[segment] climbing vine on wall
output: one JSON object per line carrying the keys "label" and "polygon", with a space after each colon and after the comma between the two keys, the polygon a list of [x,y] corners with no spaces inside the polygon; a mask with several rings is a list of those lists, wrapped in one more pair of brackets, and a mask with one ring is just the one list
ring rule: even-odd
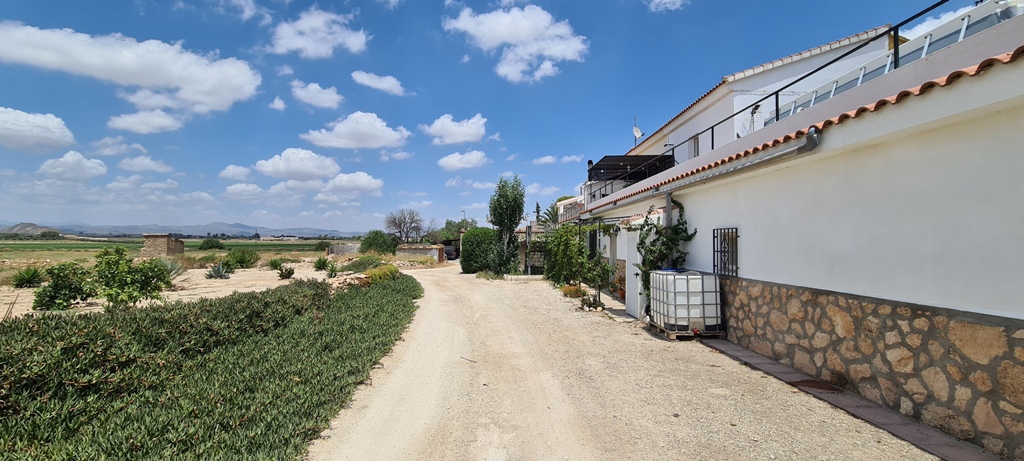
{"label": "climbing vine on wall", "polygon": [[[627,227],[629,231],[638,232],[638,240],[637,249],[642,261],[634,265],[639,269],[643,288],[643,293],[649,297],[650,289],[650,275],[651,271],[663,268],[677,268],[683,266],[688,253],[681,250],[681,243],[690,241],[696,236],[697,228],[692,232],[688,232],[687,221],[683,218],[684,208],[680,202],[672,199],[672,203],[679,214],[670,227],[663,226],[652,219],[655,208],[652,204],[642,223]],[[672,212],[668,209],[666,213]]]}

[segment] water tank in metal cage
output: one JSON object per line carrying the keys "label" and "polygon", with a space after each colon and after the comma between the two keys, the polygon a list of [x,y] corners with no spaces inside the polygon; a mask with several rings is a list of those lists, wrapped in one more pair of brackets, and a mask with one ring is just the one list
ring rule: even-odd
{"label": "water tank in metal cage", "polygon": [[691,332],[695,330],[703,334],[724,333],[724,324],[721,313],[719,282],[717,275],[694,272],[652,271],[651,276],[651,322],[668,332]]}

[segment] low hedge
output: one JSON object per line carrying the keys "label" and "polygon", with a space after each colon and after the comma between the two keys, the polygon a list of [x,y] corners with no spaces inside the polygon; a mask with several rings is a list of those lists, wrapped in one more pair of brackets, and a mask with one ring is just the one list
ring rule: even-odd
{"label": "low hedge", "polygon": [[398,277],[400,273],[396,266],[388,264],[389,265],[384,265],[371,269],[365,271],[364,274],[370,278],[370,284],[373,285],[393,280]]}
{"label": "low hedge", "polygon": [[423,288],[412,278],[402,274],[394,280],[331,295],[328,283],[307,280],[259,293],[239,293],[219,299],[160,305],[106,314],[56,315],[23,318],[0,323],[0,451],[5,459],[294,459],[302,454],[308,441],[318,436],[374,365],[391,347],[410,320]]}

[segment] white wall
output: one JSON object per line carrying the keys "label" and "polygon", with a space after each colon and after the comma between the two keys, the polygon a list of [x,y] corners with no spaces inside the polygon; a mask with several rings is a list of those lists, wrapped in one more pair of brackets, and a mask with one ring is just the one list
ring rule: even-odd
{"label": "white wall", "polygon": [[1024,130],[1024,91],[1015,88],[1024,77],[1024,63],[1015,63],[922,96],[825,130],[822,145],[813,154],[777,167],[676,192],[675,198],[683,203],[690,226],[699,228],[697,236],[685,249],[690,252],[686,267],[712,270],[712,229],[738,226],[739,277],[1024,319]]}

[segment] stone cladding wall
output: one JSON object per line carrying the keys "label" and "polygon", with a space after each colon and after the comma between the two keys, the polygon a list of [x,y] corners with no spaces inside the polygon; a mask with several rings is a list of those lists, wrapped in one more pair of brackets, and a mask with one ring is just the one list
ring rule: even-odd
{"label": "stone cladding wall", "polygon": [[143,234],[144,240],[143,247],[140,252],[140,258],[152,258],[184,253],[184,243],[181,239],[172,238],[166,234]]}
{"label": "stone cladding wall", "polygon": [[724,309],[730,341],[817,378],[852,391],[868,399],[958,438],[982,446],[986,452],[1005,458],[1024,461],[1024,320],[1005,318],[731,277],[722,277]]}

